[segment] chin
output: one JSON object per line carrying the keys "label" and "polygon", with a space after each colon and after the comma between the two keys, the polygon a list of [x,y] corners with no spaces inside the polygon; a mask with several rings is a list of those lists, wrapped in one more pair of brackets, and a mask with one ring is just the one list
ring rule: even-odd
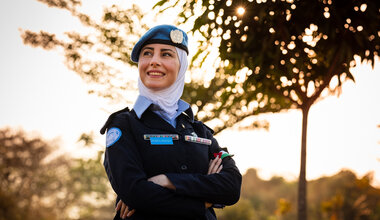
{"label": "chin", "polygon": [[147,88],[149,88],[151,90],[158,91],[163,89],[165,89],[159,86],[147,86]]}

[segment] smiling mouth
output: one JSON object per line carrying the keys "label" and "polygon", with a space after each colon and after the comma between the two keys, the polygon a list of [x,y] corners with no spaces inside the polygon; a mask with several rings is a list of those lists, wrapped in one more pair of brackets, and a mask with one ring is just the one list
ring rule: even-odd
{"label": "smiling mouth", "polygon": [[158,72],[152,71],[147,73],[149,74],[147,75],[152,76],[164,76],[165,74],[161,72]]}

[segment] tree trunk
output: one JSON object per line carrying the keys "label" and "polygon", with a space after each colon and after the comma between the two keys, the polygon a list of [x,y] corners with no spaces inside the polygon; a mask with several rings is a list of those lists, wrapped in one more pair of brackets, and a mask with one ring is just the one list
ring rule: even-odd
{"label": "tree trunk", "polygon": [[310,105],[306,105],[302,106],[302,130],[301,151],[301,157],[300,170],[298,186],[298,220],[307,220],[307,191],[306,170],[306,154],[307,132],[308,112],[309,114]]}

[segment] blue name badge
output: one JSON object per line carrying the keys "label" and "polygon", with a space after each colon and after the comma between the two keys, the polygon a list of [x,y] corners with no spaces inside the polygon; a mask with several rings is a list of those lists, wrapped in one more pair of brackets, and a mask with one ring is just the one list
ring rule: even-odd
{"label": "blue name badge", "polygon": [[151,145],[173,145],[173,141],[172,137],[150,137],[150,141]]}

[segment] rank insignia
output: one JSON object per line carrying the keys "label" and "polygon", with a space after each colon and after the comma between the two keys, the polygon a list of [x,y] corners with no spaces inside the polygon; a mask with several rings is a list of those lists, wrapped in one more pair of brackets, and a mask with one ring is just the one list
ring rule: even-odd
{"label": "rank insignia", "polygon": [[185,135],[185,141],[196,143],[208,145],[211,145],[212,143],[213,142],[209,139],[196,137],[188,135]]}

